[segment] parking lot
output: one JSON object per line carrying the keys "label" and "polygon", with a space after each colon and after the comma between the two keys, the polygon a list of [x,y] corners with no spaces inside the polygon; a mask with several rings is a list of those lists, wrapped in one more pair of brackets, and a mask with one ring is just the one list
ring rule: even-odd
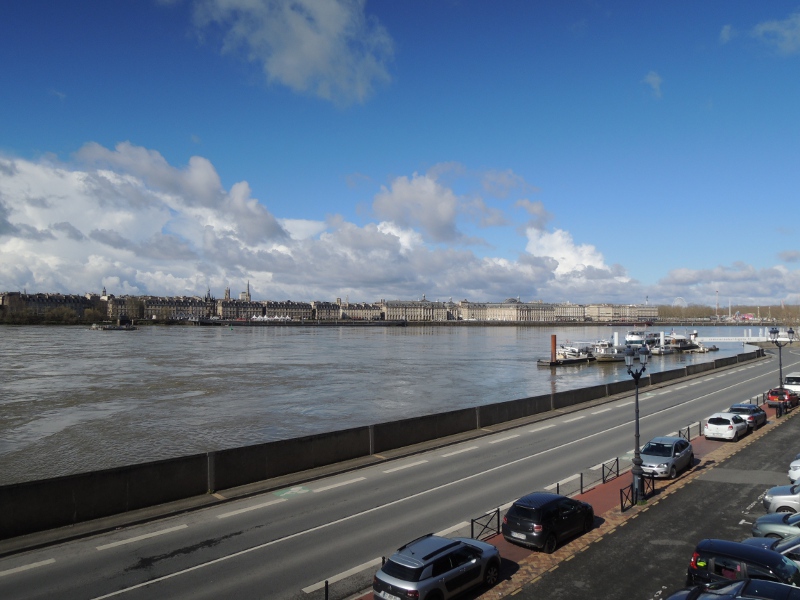
{"label": "parking lot", "polygon": [[697,460],[694,469],[673,482],[658,482],[656,493],[645,505],[621,512],[619,508],[619,488],[629,484],[629,474],[580,496],[595,506],[597,517],[594,531],[570,542],[551,555],[532,552],[506,542],[501,538],[492,539],[504,556],[504,580],[492,590],[484,590],[482,598],[514,597],[535,599],[618,598],[626,600],[648,600],[665,597],[683,586],[688,563],[696,543],[703,538],[718,538],[738,541],[750,536],[751,523],[765,512],[760,501],[767,487],[788,484],[787,467],[799,450],[800,419],[795,419],[796,410],[778,420],[771,410],[769,425],[737,442],[707,441],[701,437],[692,440]]}

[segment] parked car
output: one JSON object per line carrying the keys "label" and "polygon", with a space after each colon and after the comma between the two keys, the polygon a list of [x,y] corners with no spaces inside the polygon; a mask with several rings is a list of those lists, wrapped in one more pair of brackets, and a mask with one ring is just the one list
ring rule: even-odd
{"label": "parked car", "polygon": [[800,372],[791,372],[785,376],[784,381],[782,387],[783,387],[800,395]]}
{"label": "parked car", "polygon": [[794,485],[776,486],[768,489],[763,499],[763,505],[768,513],[776,513],[783,512],[796,513],[800,508],[800,483]]}
{"label": "parked car", "polygon": [[800,401],[798,398],[798,394],[786,388],[775,388],[769,390],[767,394],[767,402],[768,406],[775,408],[780,405],[785,411],[797,406]]}
{"label": "parked car", "polygon": [[750,431],[752,431],[767,423],[767,414],[762,408],[754,404],[747,403],[733,404],[728,410],[729,413],[739,414],[746,422]]}
{"label": "parked car", "polygon": [[783,539],[779,539],[764,537],[753,537],[743,540],[742,543],[775,551],[785,556],[800,566],[800,536],[795,536]]}
{"label": "parked car", "polygon": [[505,539],[511,542],[536,548],[548,554],[554,552],[561,541],[574,535],[586,532],[593,528],[594,520],[594,511],[590,504],[550,492],[535,492],[525,496],[514,502],[503,517],[502,532]]}
{"label": "parked car", "polygon": [[704,427],[704,435],[706,439],[724,439],[736,441],[747,433],[748,429],[747,422],[738,414],[726,412],[715,413],[708,418]]}
{"label": "parked car", "polygon": [[788,600],[800,600],[800,589],[791,585],[767,580],[755,579],[749,579],[741,581],[729,581],[697,586],[676,592],[666,598],[666,600],[730,600],[741,599]]}
{"label": "parked car", "polygon": [[446,600],[466,590],[481,584],[492,586],[496,584],[499,578],[501,559],[498,549],[493,545],[470,538],[446,538],[428,534],[400,547],[375,574],[373,581],[373,598],[385,600],[398,600],[402,598],[435,598]]}
{"label": "parked car", "polygon": [[793,483],[797,482],[798,478],[800,478],[800,453],[795,458],[795,460],[791,462],[789,467],[788,474],[790,481]]}
{"label": "parked car", "polygon": [[763,515],[757,518],[752,527],[751,532],[754,537],[786,538],[800,535],[800,514],[780,512]]}
{"label": "parked car", "polygon": [[800,585],[800,569],[794,562],[777,552],[736,542],[716,539],[705,539],[698,543],[692,556],[687,571],[687,586],[718,582],[720,581],[745,579],[751,577],[781,582],[796,586]]}
{"label": "parked car", "polygon": [[663,436],[652,439],[641,449],[642,468],[645,474],[652,474],[656,477],[674,479],[680,471],[691,468],[694,461],[693,449],[688,441],[680,437]]}

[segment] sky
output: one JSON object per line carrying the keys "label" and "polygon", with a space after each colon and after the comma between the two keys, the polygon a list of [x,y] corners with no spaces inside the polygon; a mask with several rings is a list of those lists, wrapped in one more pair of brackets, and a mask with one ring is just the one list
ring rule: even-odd
{"label": "sky", "polygon": [[190,296],[238,294],[249,285],[253,300],[376,302],[381,299],[404,299],[644,304],[800,304],[800,250],[797,200],[800,187],[800,2],[703,1],[417,0],[5,0],[0,8],[0,291]]}

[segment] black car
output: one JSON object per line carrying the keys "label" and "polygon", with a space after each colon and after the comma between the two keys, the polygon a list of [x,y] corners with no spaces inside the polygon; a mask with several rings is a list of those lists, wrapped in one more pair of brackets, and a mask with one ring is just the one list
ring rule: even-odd
{"label": "black car", "polygon": [[514,502],[503,518],[502,529],[503,536],[508,541],[536,548],[548,554],[554,552],[562,540],[592,530],[594,522],[594,514],[592,506],[587,503],[550,492],[535,492],[525,496]]}
{"label": "black car", "polygon": [[753,431],[767,422],[767,416],[765,411],[757,405],[748,403],[733,404],[727,412],[739,414],[747,423],[749,430]]}
{"label": "black car", "polygon": [[755,579],[742,580],[744,581],[723,582],[695,587],[679,591],[669,596],[666,600],[725,600],[748,599],[777,600],[800,600],[800,589],[796,587],[771,581]]}
{"label": "black car", "polygon": [[691,558],[687,573],[687,586],[751,578],[766,579],[800,587],[800,568],[791,560],[775,551],[730,541],[715,539],[703,539],[697,546]]}

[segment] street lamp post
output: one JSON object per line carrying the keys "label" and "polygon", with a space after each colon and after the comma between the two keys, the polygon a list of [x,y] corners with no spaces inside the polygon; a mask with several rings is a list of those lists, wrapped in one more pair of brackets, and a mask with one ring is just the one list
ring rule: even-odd
{"label": "street lamp post", "polygon": [[627,367],[627,371],[632,377],[635,383],[635,438],[634,457],[632,461],[633,493],[633,503],[636,504],[644,497],[642,461],[640,454],[639,409],[639,381],[641,376],[645,371],[648,358],[650,353],[646,344],[642,344],[638,350],[638,354],[640,365],[640,369],[633,369],[634,360],[636,353],[631,346],[627,347],[625,353],[625,362]]}
{"label": "street lamp post", "polygon": [[782,363],[782,347],[792,343],[794,339],[795,331],[790,327],[786,332],[786,341],[779,337],[779,331],[777,327],[774,327],[769,330],[769,335],[770,341],[778,347],[779,351],[779,388],[783,388]]}

